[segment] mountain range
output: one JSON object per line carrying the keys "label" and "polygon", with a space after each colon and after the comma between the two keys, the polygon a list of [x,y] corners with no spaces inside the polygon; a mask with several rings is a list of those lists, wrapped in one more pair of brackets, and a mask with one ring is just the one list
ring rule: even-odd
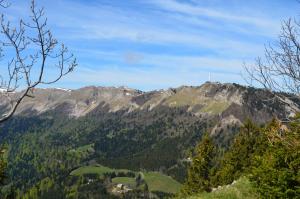
{"label": "mountain range", "polygon": [[[273,117],[287,117],[292,115],[299,110],[299,102],[292,99],[290,95],[286,94],[286,103],[282,103],[278,100],[270,100],[275,96],[263,89],[257,89],[241,86],[237,84],[225,84],[208,82],[200,86],[184,86],[177,88],[172,88],[165,90],[158,90],[146,92],[125,87],[102,87],[90,86],[74,90],[61,88],[35,89],[32,94],[34,98],[26,98],[17,110],[17,115],[25,115],[29,113],[32,115],[40,115],[51,110],[58,110],[68,117],[77,118],[84,116],[92,112],[98,108],[104,108],[109,112],[125,111],[127,114],[131,112],[144,110],[151,111],[160,107],[177,108],[185,108],[187,112],[192,114],[200,118],[204,118],[214,116],[218,116],[222,119],[227,118],[240,122],[244,121],[246,117],[260,123],[265,122]],[[3,95],[0,104],[4,109],[9,104]],[[21,93],[15,93],[10,97],[14,98]]]}

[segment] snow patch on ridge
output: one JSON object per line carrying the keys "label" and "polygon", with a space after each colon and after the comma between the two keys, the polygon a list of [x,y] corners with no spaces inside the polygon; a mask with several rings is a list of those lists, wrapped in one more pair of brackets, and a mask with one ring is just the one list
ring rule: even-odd
{"label": "snow patch on ridge", "polygon": [[54,89],[59,90],[61,90],[69,92],[73,91],[71,89],[59,88],[59,87]]}
{"label": "snow patch on ridge", "polygon": [[8,90],[0,88],[0,93],[3,93],[7,91]]}

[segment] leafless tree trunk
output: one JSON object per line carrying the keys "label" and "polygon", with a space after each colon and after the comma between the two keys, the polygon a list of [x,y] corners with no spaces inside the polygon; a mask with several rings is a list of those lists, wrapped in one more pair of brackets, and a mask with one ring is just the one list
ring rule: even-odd
{"label": "leafless tree trunk", "polygon": [[[59,45],[58,41],[53,37],[51,32],[47,27],[47,19],[44,15],[44,8],[38,9],[37,8],[34,0],[31,1],[31,14],[29,23],[22,20],[20,20],[17,27],[12,27],[10,22],[5,20],[3,13],[0,19],[0,26],[2,37],[5,40],[0,41],[2,62],[4,59],[8,62],[7,67],[7,74],[0,74],[0,87],[2,94],[6,96],[10,103],[10,106],[8,111],[0,117],[0,123],[5,121],[12,117],[20,104],[25,98],[34,97],[34,88],[40,85],[52,84],[58,81],[63,77],[74,70],[77,65],[76,60],[74,57],[63,44]],[[57,70],[57,75],[51,80],[45,79],[46,71],[50,68]],[[5,8],[9,5],[4,0],[0,0],[0,5]],[[22,90],[19,94],[13,94],[20,89]],[[3,54],[8,51],[7,55]],[[14,56],[10,57],[11,53]]]}
{"label": "leafless tree trunk", "polygon": [[258,57],[254,65],[245,65],[245,70],[247,75],[245,79],[250,84],[257,83],[263,87],[270,92],[274,93],[274,99],[269,100],[279,100],[282,102],[287,103],[287,99],[286,95],[283,95],[282,92],[287,92],[293,94],[293,97],[299,99],[300,91],[300,42],[299,38],[300,34],[300,23],[295,19],[290,19],[283,22],[281,32],[276,43],[272,45],[271,44],[265,47],[265,58]]}

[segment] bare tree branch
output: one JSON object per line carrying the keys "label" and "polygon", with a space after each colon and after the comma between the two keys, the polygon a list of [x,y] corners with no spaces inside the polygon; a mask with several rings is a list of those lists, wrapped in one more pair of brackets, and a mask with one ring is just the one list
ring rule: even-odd
{"label": "bare tree branch", "polygon": [[[21,102],[27,97],[33,97],[34,89],[39,85],[43,85],[52,84],[58,81],[66,75],[73,71],[77,64],[76,59],[63,44],[59,45],[57,40],[53,36],[51,32],[47,27],[47,19],[44,15],[44,8],[38,9],[34,0],[32,0],[30,9],[31,11],[30,22],[25,22],[24,20],[20,20],[17,27],[12,27],[10,22],[5,20],[4,14],[1,17],[0,22],[1,34],[5,37],[5,41],[0,41],[1,46],[0,55],[2,58],[6,56],[2,53],[6,50],[13,52],[14,56],[10,58],[7,64],[7,79],[0,75],[0,88],[2,91],[2,95],[5,95],[10,102],[10,110],[0,116],[0,123],[10,119],[16,111]],[[52,80],[45,79],[45,71],[49,70],[49,68],[57,70],[57,76]],[[18,95],[14,94],[19,88],[23,88],[22,92]],[[4,0],[0,0],[0,5],[4,5]]]}
{"label": "bare tree branch", "polygon": [[274,98],[282,102],[286,103],[287,96],[281,93],[286,92],[293,94],[293,98],[300,98],[300,42],[299,38],[300,24],[296,19],[289,19],[282,23],[281,30],[277,43],[272,45],[270,44],[265,47],[265,54],[264,58],[257,58],[254,65],[244,65],[244,68],[247,75],[246,80],[248,84],[253,85],[253,82],[257,83],[270,92],[274,94]]}
{"label": "bare tree branch", "polygon": [[0,7],[4,8],[8,8],[10,5],[7,1],[6,3],[6,0],[0,0]]}

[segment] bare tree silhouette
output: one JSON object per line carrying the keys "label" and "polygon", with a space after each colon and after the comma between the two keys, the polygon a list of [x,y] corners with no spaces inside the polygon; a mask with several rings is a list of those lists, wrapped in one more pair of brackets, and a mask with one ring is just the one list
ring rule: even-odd
{"label": "bare tree silhouette", "polygon": [[[9,110],[0,116],[0,123],[10,119],[16,111],[21,102],[26,98],[30,98],[34,97],[34,89],[39,85],[46,85],[55,83],[74,70],[77,65],[76,58],[70,53],[64,44],[59,44],[47,27],[47,18],[45,17],[43,8],[38,9],[34,0],[32,0],[30,10],[31,10],[30,21],[28,22],[22,19],[19,22],[17,27],[12,27],[11,22],[6,20],[3,14],[0,19],[0,27],[3,40],[0,41],[2,62],[4,58],[8,61],[6,74],[0,74],[0,87],[2,94],[9,100]],[[49,77],[44,73],[51,68],[56,70],[57,74],[53,79],[49,80]],[[0,0],[1,7],[6,8],[10,5],[4,0]],[[3,53],[8,51],[9,56],[12,52],[12,58]],[[19,89],[23,90],[17,94],[14,93]]]}
{"label": "bare tree silhouette", "polygon": [[[268,91],[275,95],[273,98],[268,100],[276,101],[280,101],[287,104],[292,102],[288,99],[295,98],[300,99],[300,38],[299,40],[300,32],[300,22],[295,19],[290,19],[283,22],[281,28],[281,32],[276,43],[274,44],[270,44],[265,47],[265,56],[257,58],[254,65],[244,65],[246,76],[245,80],[252,86],[254,82],[260,85]],[[288,97],[283,93],[286,92],[293,94],[292,96]],[[298,109],[293,111],[300,111]]]}

